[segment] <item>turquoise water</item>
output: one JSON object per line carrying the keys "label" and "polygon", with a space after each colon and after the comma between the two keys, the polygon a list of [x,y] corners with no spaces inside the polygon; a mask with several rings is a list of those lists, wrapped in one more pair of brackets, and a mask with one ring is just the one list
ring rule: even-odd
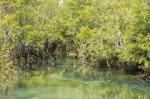
{"label": "turquoise water", "polygon": [[14,84],[10,89],[9,87],[8,94],[4,95],[1,89],[0,97],[1,95],[0,99],[150,99],[150,84],[148,83],[139,81],[134,78],[134,76],[125,74],[121,74],[110,71],[96,71],[89,68],[85,69],[77,68],[79,67],[74,67],[73,62],[64,61],[60,63],[62,64],[57,64],[57,68],[52,68],[41,71],[33,71],[32,73],[28,73],[28,77],[21,77],[21,79]]}

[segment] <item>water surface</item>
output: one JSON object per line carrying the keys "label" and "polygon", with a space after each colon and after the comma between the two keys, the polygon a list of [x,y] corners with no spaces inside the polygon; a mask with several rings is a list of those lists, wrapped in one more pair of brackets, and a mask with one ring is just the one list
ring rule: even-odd
{"label": "water surface", "polygon": [[30,75],[29,73],[30,76],[23,78],[14,84],[12,88],[9,88],[9,90],[7,96],[2,95],[2,88],[0,95],[2,99],[150,99],[150,84],[145,82],[141,82],[134,79],[134,76],[125,74],[121,74],[110,71],[96,71],[86,68],[88,69],[83,69],[76,67],[74,67],[74,61],[71,61],[67,60],[65,61],[57,63],[57,67],[40,71],[33,71]]}

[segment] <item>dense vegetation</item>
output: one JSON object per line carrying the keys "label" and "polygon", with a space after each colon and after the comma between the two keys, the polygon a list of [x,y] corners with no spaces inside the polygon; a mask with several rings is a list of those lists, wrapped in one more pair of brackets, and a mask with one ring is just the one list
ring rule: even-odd
{"label": "dense vegetation", "polygon": [[33,67],[36,63],[37,68],[43,64],[47,64],[54,65],[54,61],[59,58],[66,57],[64,56],[76,57],[79,61],[83,67],[89,66],[120,69],[125,71],[140,72],[150,74],[150,0],[0,0],[0,62],[1,66],[8,64],[13,64],[21,68],[29,68],[33,69]]}

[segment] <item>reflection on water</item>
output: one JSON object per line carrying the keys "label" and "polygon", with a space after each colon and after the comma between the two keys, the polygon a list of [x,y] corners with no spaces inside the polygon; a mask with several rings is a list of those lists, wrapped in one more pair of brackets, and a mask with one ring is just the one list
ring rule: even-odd
{"label": "reflection on water", "polygon": [[[58,66],[56,67],[58,68],[53,68],[48,71],[46,70],[41,73],[41,71],[34,71],[31,76],[26,78],[19,81],[9,90],[8,94],[7,99],[150,99],[150,84],[146,83],[144,83],[134,80],[132,76],[131,75],[119,74],[111,72],[102,72],[93,71],[89,69],[83,69],[85,70],[74,68],[76,67],[67,66],[62,64]],[[0,93],[0,96],[2,96],[2,93]],[[69,65],[71,64],[66,64]]]}
{"label": "reflection on water", "polygon": [[13,86],[16,82],[18,78],[18,73],[16,68],[12,66],[6,66],[8,65],[4,66],[1,68],[0,69],[0,89],[1,87],[0,94],[1,92],[0,96],[4,99],[7,99],[9,90],[12,86],[13,88]]}

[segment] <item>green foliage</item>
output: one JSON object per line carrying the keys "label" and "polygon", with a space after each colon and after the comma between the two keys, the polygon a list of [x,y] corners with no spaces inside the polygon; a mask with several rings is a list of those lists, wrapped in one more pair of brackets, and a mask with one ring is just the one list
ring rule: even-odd
{"label": "green foliage", "polygon": [[[9,48],[12,54],[12,61],[15,57],[15,59],[19,60],[23,58],[27,60],[34,59],[39,61],[41,57],[45,57],[49,58],[55,54],[55,56],[64,56],[62,55],[74,56],[78,55],[78,57],[82,65],[87,64],[96,65],[100,65],[104,67],[112,67],[128,69],[134,68],[139,69],[146,72],[150,72],[150,43],[150,16],[150,4],[149,0],[64,0],[63,4],[59,4],[56,0],[14,0],[10,1],[0,0],[1,12],[1,16],[0,25],[2,29],[0,33],[0,55],[5,55],[6,45],[8,49]],[[57,43],[57,47],[53,53],[44,50],[47,49],[45,43],[51,43],[52,42]],[[31,48],[31,51],[27,51],[28,59],[26,55],[22,55],[25,51],[25,49],[28,49]],[[6,34],[8,31],[7,38],[2,34]],[[34,54],[31,55],[31,52],[35,52]],[[7,43],[2,43],[7,40]]]}

